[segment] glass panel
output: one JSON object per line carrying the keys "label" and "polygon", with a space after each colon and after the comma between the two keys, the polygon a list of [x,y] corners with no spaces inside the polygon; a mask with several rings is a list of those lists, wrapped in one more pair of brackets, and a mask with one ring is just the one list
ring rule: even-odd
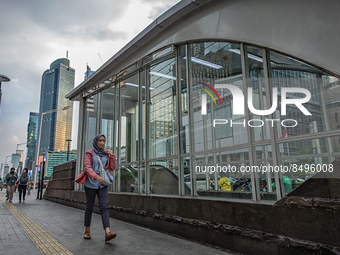
{"label": "glass panel", "polygon": [[[263,64],[262,49],[260,48],[250,46],[246,46],[247,58],[246,57],[247,71],[247,84],[248,88],[252,88],[252,94],[248,95],[252,97],[252,106],[257,110],[268,110],[267,101],[267,92],[265,88],[265,82],[264,77]],[[251,127],[252,136],[252,140],[255,141],[270,139],[270,131],[269,133],[270,122],[266,121],[269,117],[265,115],[261,115],[253,114],[250,110],[250,121],[247,121]]]}
{"label": "glass panel", "polygon": [[121,166],[117,169],[117,173],[118,191],[123,192],[127,192],[138,193],[138,165],[136,164],[132,164],[130,165],[125,165]]}
{"label": "glass panel", "polygon": [[[278,89],[278,106],[275,115],[275,119],[281,120],[275,122],[277,133],[276,138],[282,138],[287,136],[296,136],[303,134],[322,132],[330,130],[338,130],[338,119],[335,113],[339,112],[340,108],[340,84],[338,79],[328,75],[324,72],[316,68],[310,66],[302,62],[275,52],[270,52],[270,61],[272,79],[271,80],[273,87]],[[299,107],[297,106],[299,101],[302,105]],[[285,99],[290,100],[284,104]],[[310,92],[310,99],[307,97]],[[286,93],[284,93],[283,88],[285,89]],[[334,147],[333,143],[330,147]],[[291,100],[294,99],[294,104]],[[288,118],[292,121],[287,121]]]}
{"label": "glass panel", "polygon": [[134,71],[138,67],[137,64],[138,63],[135,63],[125,69],[124,70],[124,75],[128,74]]}
{"label": "glass panel", "polygon": [[153,53],[148,56],[142,59],[143,63],[144,64],[145,64],[154,60],[161,57],[171,53],[173,52],[173,48],[172,47],[168,47],[166,48],[161,50]]}
{"label": "glass panel", "polygon": [[145,187],[145,165],[146,164],[142,163],[140,164],[139,165],[139,185],[140,183],[139,188],[139,193],[144,193],[146,192]]}
{"label": "glass panel", "polygon": [[172,47],[168,47],[166,48],[161,50],[153,54],[153,59],[155,59],[163,56],[172,52]]}
{"label": "glass panel", "polygon": [[101,133],[105,135],[106,139],[105,150],[109,149],[113,151],[113,140],[114,112],[114,88],[109,88],[102,92],[101,107],[101,117],[102,115],[101,122]]}
{"label": "glass panel", "polygon": [[[339,148],[335,146],[335,150],[332,155],[329,148],[330,142],[334,139],[339,139],[339,135],[338,137],[316,139],[297,141],[279,144],[277,146],[277,151],[279,162],[284,168],[284,174],[287,178],[286,183],[284,180],[285,193],[289,192],[296,187],[309,178],[320,172],[332,172],[333,170],[331,163],[334,158],[339,158]],[[291,183],[289,188],[287,184],[289,179]]]}
{"label": "glass panel", "polygon": [[[322,116],[325,122],[325,129],[330,131],[335,130],[340,130],[340,121],[339,117],[340,109],[340,83],[339,79],[328,75],[323,75],[317,78],[318,84],[322,84],[322,86],[319,86],[320,90],[320,98],[323,103],[321,103],[323,111],[322,112]],[[331,156],[329,159],[331,161],[339,157],[340,145],[340,137],[339,136],[335,137],[329,138],[326,139],[327,149]],[[318,130],[313,130],[314,132]]]}
{"label": "glass panel", "polygon": [[181,188],[181,195],[184,196],[190,196],[191,194],[191,186],[189,182],[190,182],[190,157],[184,157],[182,158],[181,159],[181,168],[182,170],[180,179],[182,180],[181,183],[182,187]]}
{"label": "glass panel", "polygon": [[[218,197],[238,199],[252,199],[252,187],[250,173],[248,176],[245,172],[246,167],[249,166],[249,153],[248,149],[241,149],[239,150],[218,152],[213,154],[199,155],[194,157],[194,175],[193,173],[194,184],[195,194],[201,196]],[[190,180],[187,176],[186,183],[190,185]]]}
{"label": "glass panel", "polygon": [[120,103],[119,98],[119,92],[118,94],[119,88],[119,84],[115,84],[113,87],[114,95],[114,122],[115,120],[114,132],[115,134],[113,138],[114,142],[114,154],[117,155],[117,160],[117,164],[120,164],[120,158],[118,155],[120,155],[119,145],[119,117],[120,119],[119,110]]}
{"label": "glass panel", "polygon": [[276,201],[277,199],[276,189],[275,174],[274,176],[275,171],[271,171],[271,169],[277,169],[279,168],[273,168],[273,159],[272,148],[269,144],[269,146],[259,146],[254,148],[254,165],[255,167],[253,171],[255,175],[255,181],[256,185],[255,187],[258,199],[259,200],[272,200]]}
{"label": "glass panel", "polygon": [[100,93],[86,99],[86,118],[85,123],[86,127],[85,142],[85,152],[93,148],[93,140],[97,133],[96,129],[98,113],[98,101]]}
{"label": "glass panel", "polygon": [[190,188],[191,184],[191,180],[192,181],[193,181],[193,185],[194,193],[197,197],[197,195],[201,196],[205,196],[209,195],[204,191],[210,191],[215,190],[215,182],[213,182],[215,173],[211,171],[207,171],[207,170],[210,166],[214,166],[213,159],[213,154],[208,154],[204,155],[200,155],[195,157],[195,170],[192,177],[192,180],[191,179],[189,174],[184,177],[185,184],[186,183]]}
{"label": "glass panel", "polygon": [[326,106],[329,125],[329,130],[339,130],[340,128],[340,96],[340,83],[338,79],[333,77],[331,77],[323,76],[323,92],[326,103]]}
{"label": "glass panel", "polygon": [[[246,128],[245,114],[231,114],[239,107],[233,105],[239,105],[240,100],[233,100],[233,95],[229,89],[225,88],[218,88],[218,85],[232,85],[237,92],[243,92],[243,87],[240,48],[239,44],[219,42],[209,42],[189,45],[189,57],[190,55],[189,65],[190,83],[192,91],[192,97],[193,107],[192,112],[194,137],[192,137],[195,146],[193,151],[200,151],[248,143]],[[214,127],[214,123],[217,119],[220,120]]]}
{"label": "glass panel", "polygon": [[144,88],[146,87],[145,76],[145,70],[142,70],[140,73],[140,85],[142,86],[141,101],[141,119],[140,123],[141,127],[140,142],[140,158],[141,160],[145,160],[146,158],[146,140],[145,135],[146,137],[145,126],[146,120],[145,116],[146,106],[146,92]]}
{"label": "glass panel", "polygon": [[138,115],[139,108],[138,101],[138,73],[120,83],[120,125],[121,129],[120,134],[120,145],[121,149],[120,153],[121,163],[129,162],[133,162],[138,160],[138,124],[139,126]]}
{"label": "glass panel", "polygon": [[180,125],[180,146],[181,154],[189,153],[190,144],[189,141],[189,128],[188,123],[189,121],[188,116],[189,118],[188,111],[188,95],[186,75],[186,62],[185,58],[186,54],[186,47],[181,45],[178,49],[178,78],[180,82],[180,87],[181,91],[180,98],[180,119],[179,117]]}
{"label": "glass panel", "polygon": [[148,167],[150,182],[150,193],[154,194],[177,195],[179,194],[179,180],[177,172],[178,166],[178,159],[171,159],[169,160],[161,160],[149,163],[148,162]]}
{"label": "glass panel", "polygon": [[149,158],[155,158],[173,155],[177,154],[176,137],[176,122],[177,118],[176,109],[176,74],[175,59],[173,58],[151,67],[149,71],[149,98],[150,102],[149,111],[149,136],[148,140],[149,148]]}

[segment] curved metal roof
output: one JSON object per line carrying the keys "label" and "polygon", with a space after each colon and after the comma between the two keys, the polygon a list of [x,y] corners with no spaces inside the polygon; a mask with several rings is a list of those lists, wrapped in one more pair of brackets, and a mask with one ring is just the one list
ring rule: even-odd
{"label": "curved metal roof", "polygon": [[77,98],[83,92],[94,86],[99,83],[111,77],[115,69],[114,67],[125,58],[129,56],[135,52],[139,47],[143,46],[162,30],[164,29],[178,19],[203,4],[211,0],[183,0],[177,4],[170,9],[155,20],[147,27],[113,56],[105,63],[93,74],[86,80],[79,85],[65,97],[73,100]]}
{"label": "curved metal roof", "polygon": [[340,6],[340,1],[328,0],[321,1],[317,0],[270,0],[212,0],[182,0],[154,21],[97,70],[90,78],[83,82],[69,93],[66,97],[72,100],[78,99],[80,94],[105,81],[124,68],[145,56],[162,47],[173,44],[178,44],[198,40],[219,40],[243,42],[275,50],[289,55],[325,70],[336,76],[340,76],[340,58],[336,58],[340,41],[340,31],[338,27],[340,20],[338,13]]}

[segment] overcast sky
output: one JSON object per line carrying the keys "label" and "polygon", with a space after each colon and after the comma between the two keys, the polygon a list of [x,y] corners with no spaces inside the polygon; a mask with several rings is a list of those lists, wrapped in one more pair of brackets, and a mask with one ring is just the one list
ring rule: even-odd
{"label": "overcast sky", "polygon": [[[2,95],[0,119],[0,163],[4,163],[6,156],[15,152],[17,144],[27,142],[27,128],[29,117],[29,112],[38,112],[39,105],[42,74],[55,59],[66,57],[67,50],[70,61],[70,66],[75,69],[75,87],[82,83],[87,62],[92,70],[96,70],[162,13],[180,1],[177,0],[95,0],[60,0],[56,1],[40,0],[0,0],[1,5],[0,26],[0,73],[9,77],[12,81],[2,83]],[[78,111],[78,103],[75,103],[73,120],[72,143],[72,149],[76,149],[76,143]],[[26,145],[21,145],[18,149],[24,149],[26,154]]]}

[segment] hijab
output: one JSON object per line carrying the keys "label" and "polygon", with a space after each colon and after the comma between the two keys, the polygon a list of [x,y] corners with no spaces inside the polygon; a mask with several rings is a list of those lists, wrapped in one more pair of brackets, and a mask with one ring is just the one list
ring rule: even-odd
{"label": "hijab", "polygon": [[97,145],[98,142],[100,137],[102,136],[105,137],[105,135],[101,134],[99,134],[95,136],[93,142],[93,149],[94,153],[95,153],[99,156],[104,157],[102,156],[106,156],[106,151],[105,153],[104,149],[99,148]]}

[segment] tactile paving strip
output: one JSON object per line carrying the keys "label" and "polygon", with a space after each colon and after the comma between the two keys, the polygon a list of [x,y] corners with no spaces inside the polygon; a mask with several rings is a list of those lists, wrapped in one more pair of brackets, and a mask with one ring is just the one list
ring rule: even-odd
{"label": "tactile paving strip", "polygon": [[15,206],[11,203],[5,201],[4,197],[0,197],[0,201],[5,205],[8,210],[13,216],[25,232],[30,238],[37,247],[42,254],[53,254],[72,255],[72,253],[54,238],[43,229]]}

